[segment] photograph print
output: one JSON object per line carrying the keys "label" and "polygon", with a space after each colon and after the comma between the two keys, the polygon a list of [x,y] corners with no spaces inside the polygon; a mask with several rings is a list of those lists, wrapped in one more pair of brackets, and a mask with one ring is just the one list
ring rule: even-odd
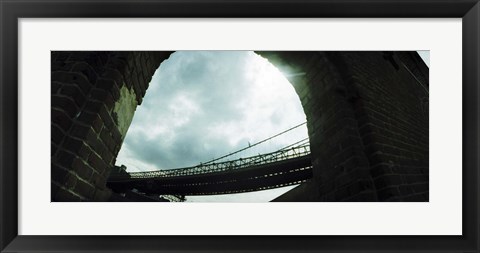
{"label": "photograph print", "polygon": [[198,51],[51,51],[51,202],[221,202],[429,202],[429,51]]}

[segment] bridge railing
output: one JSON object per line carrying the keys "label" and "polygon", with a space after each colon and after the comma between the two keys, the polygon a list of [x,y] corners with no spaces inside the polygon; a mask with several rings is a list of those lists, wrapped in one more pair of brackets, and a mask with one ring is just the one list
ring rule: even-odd
{"label": "bridge railing", "polygon": [[211,173],[242,169],[254,166],[271,163],[303,156],[310,154],[310,144],[305,144],[303,145],[268,153],[250,157],[242,158],[235,160],[216,163],[201,164],[196,166],[175,169],[154,171],[138,172],[134,172],[126,174],[122,174],[114,173],[110,175],[110,180],[133,179],[163,178],[187,176]]}

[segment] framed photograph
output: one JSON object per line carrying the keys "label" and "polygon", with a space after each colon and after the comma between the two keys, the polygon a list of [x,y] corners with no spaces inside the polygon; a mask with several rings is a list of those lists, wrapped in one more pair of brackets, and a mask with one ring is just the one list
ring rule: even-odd
{"label": "framed photograph", "polygon": [[478,1],[272,1],[268,2],[202,1],[36,1],[2,1],[1,78],[1,203],[0,252],[106,251],[159,252],[234,251],[238,252],[425,251],[479,252],[478,111],[480,6]]}

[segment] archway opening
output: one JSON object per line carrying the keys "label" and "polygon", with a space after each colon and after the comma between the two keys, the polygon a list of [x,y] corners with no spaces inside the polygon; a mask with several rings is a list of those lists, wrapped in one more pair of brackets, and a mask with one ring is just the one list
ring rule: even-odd
{"label": "archway opening", "polygon": [[[127,172],[167,170],[186,167],[215,160],[242,149],[246,150],[222,159],[231,160],[275,151],[295,144],[309,143],[306,125],[306,117],[297,94],[291,85],[281,72],[265,59],[250,51],[178,51],[163,62],[153,77],[142,104],[138,107],[116,160],[116,165],[126,165]],[[187,201],[252,202],[268,202],[296,186],[286,187],[248,193],[187,197]],[[289,129],[293,129],[286,133],[275,136]]]}

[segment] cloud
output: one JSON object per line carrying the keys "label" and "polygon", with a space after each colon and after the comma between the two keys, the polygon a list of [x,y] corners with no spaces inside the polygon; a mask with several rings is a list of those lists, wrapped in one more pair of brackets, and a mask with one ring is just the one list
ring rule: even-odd
{"label": "cloud", "polygon": [[417,52],[422,59],[425,63],[428,66],[426,67],[430,67],[430,51],[428,50],[425,50],[421,51],[417,51]]}
{"label": "cloud", "polygon": [[[163,62],[153,77],[143,103],[137,109],[121,150],[117,158],[117,165],[125,164],[130,171],[162,170],[196,165],[239,149],[264,139],[305,121],[305,116],[298,97],[293,88],[277,69],[264,59],[250,51],[180,51],[171,55],[169,59]],[[265,152],[270,152],[296,141],[307,137],[306,126],[273,141],[266,146],[247,152],[241,156],[247,156]]]}

